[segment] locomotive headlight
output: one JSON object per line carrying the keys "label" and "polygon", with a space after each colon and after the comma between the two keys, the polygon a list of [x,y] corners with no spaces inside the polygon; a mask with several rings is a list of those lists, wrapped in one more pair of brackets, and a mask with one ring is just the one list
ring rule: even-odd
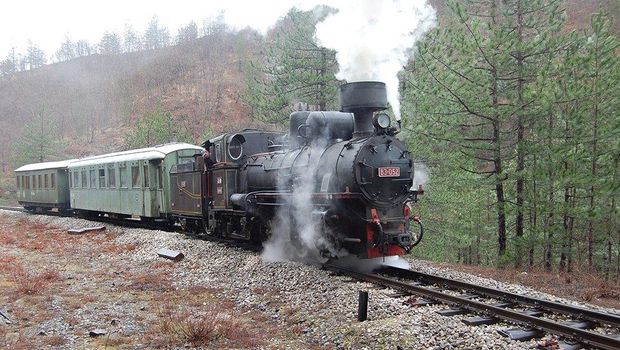
{"label": "locomotive headlight", "polygon": [[375,115],[374,119],[374,123],[375,127],[383,129],[386,129],[390,127],[391,123],[391,118],[385,113],[379,113]]}

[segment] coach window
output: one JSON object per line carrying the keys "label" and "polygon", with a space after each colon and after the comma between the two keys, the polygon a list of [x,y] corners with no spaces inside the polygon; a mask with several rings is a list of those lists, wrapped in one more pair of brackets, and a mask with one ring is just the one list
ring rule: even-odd
{"label": "coach window", "polygon": [[145,188],[149,188],[150,185],[148,184],[150,183],[149,178],[149,168],[148,164],[144,164],[146,165],[143,165],[144,185]]}
{"label": "coach window", "polygon": [[39,174],[38,177],[38,184],[39,188],[43,188],[43,184],[42,179],[43,178],[41,174]]}
{"label": "coach window", "polygon": [[108,187],[113,188],[117,187],[116,186],[115,173],[115,168],[113,164],[112,165],[108,165]]}
{"label": "coach window", "polygon": [[44,188],[48,188],[49,183],[48,180],[48,174],[44,174]]}
{"label": "coach window", "polygon": [[51,188],[54,189],[55,189],[55,175],[53,172],[50,177],[51,179]]}
{"label": "coach window", "polygon": [[103,168],[99,169],[98,168],[99,182],[99,188],[105,188],[106,186],[105,169]]}
{"label": "coach window", "polygon": [[139,179],[139,166],[136,165],[131,167],[132,179],[132,187],[140,187]]}
{"label": "coach window", "polygon": [[96,188],[96,181],[97,175],[95,170],[94,169],[90,169],[92,170],[89,170],[89,180],[90,188]]}
{"label": "coach window", "polygon": [[84,188],[88,188],[87,175],[86,171],[84,170],[82,170],[81,173],[81,187]]}
{"label": "coach window", "polygon": [[158,183],[158,187],[159,189],[163,189],[163,167],[161,166],[160,165],[157,169]]}
{"label": "coach window", "polygon": [[127,188],[128,186],[127,175],[127,171],[126,167],[124,163],[120,164],[119,165],[119,177],[120,187],[123,188]]}
{"label": "coach window", "polygon": [[32,188],[35,189],[37,188],[37,177],[36,175],[32,175]]}

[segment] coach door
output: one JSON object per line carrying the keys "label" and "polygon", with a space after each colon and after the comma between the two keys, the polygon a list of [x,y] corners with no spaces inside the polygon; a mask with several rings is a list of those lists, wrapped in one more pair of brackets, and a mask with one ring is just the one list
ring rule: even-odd
{"label": "coach door", "polygon": [[156,202],[158,207],[158,211],[161,217],[161,213],[166,211],[166,207],[164,203],[165,200],[164,195],[164,185],[163,181],[164,181],[163,175],[164,171],[164,164],[163,160],[158,163],[156,167],[157,188],[156,195],[157,193],[157,198]]}
{"label": "coach door", "polygon": [[151,206],[152,208],[151,202],[150,179],[151,179],[150,174],[150,169],[148,161],[144,161],[142,165],[143,187],[142,186],[143,208],[143,215],[151,217]]}
{"label": "coach door", "polygon": [[131,166],[131,211],[132,215],[137,216],[144,216],[144,189],[142,185],[141,166],[140,162],[133,162]]}

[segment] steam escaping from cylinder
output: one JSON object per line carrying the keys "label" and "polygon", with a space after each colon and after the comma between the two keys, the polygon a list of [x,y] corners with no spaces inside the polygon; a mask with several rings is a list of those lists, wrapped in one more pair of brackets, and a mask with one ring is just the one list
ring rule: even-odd
{"label": "steam escaping from cylinder", "polygon": [[320,45],[335,50],[340,68],[336,78],[349,81],[376,80],[386,82],[388,99],[393,109],[396,119],[400,121],[400,104],[398,92],[399,82],[397,74],[408,61],[411,48],[421,36],[435,25],[435,10],[424,0],[343,0],[328,4],[337,9],[337,13],[330,16],[317,25],[316,38]]}
{"label": "steam escaping from cylinder", "polygon": [[418,189],[419,186],[423,186],[425,189],[427,186],[427,184],[429,180],[430,172],[430,171],[426,165],[422,163],[416,162],[414,166],[414,175],[412,189]]}

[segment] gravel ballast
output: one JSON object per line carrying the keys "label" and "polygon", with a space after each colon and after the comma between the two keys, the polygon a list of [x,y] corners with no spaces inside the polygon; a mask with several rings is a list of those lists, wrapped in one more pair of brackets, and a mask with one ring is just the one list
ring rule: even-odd
{"label": "gravel ballast", "polygon": [[[436,311],[448,308],[444,305],[433,305],[413,308],[403,303],[410,297],[393,297],[394,290],[378,288],[370,284],[353,281],[347,277],[334,275],[316,266],[293,262],[264,262],[259,253],[221,243],[203,240],[177,233],[106,225],[110,238],[120,245],[135,246],[131,251],[117,253],[113,258],[124,261],[128,269],[165,261],[174,265],[172,287],[181,290],[197,287],[213,288],[224,298],[233,301],[239,310],[258,310],[283,328],[293,329],[303,344],[316,344],[320,347],[342,349],[461,349],[533,349],[540,340],[525,342],[512,341],[498,334],[498,330],[512,327],[507,324],[474,327],[465,325],[461,320],[472,315],[449,317],[439,316]],[[607,312],[619,313],[619,310],[611,310],[559,298],[522,286],[508,284],[444,268],[437,268],[423,261],[407,259],[412,268],[419,271],[530,296],[539,297]],[[65,229],[92,227],[100,224],[80,219],[26,214],[0,210],[0,215],[47,224]],[[357,303],[359,290],[369,291],[368,322],[357,322]],[[155,252],[163,248],[181,252],[186,256],[180,262],[173,262],[160,258]],[[40,327],[47,332],[69,332],[62,323],[51,320]],[[122,314],[128,306],[120,302],[112,305],[101,305],[107,314]],[[128,333],[145,326],[138,323],[121,323],[118,332],[123,332],[123,326]],[[295,348],[294,344],[270,344],[270,348]]]}

